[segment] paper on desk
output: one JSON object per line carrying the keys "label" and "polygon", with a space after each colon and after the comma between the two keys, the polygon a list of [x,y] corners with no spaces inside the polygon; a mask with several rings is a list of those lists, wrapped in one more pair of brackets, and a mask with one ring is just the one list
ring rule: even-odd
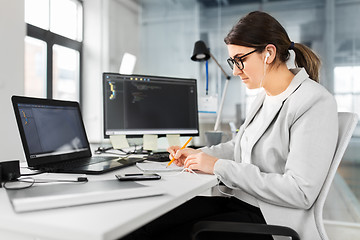
{"label": "paper on desk", "polygon": [[169,146],[181,146],[180,139],[180,135],[166,135]]}
{"label": "paper on desk", "polygon": [[143,162],[139,163],[136,163],[136,166],[141,170],[144,172],[148,173],[165,172],[177,171],[181,171],[185,168],[181,167],[176,166],[178,165],[173,164],[167,167],[168,162]]}
{"label": "paper on desk", "polygon": [[110,138],[111,143],[114,149],[118,149],[129,148],[129,144],[128,143],[125,135],[111,135]]}
{"label": "paper on desk", "polygon": [[158,136],[156,135],[143,135],[143,149],[146,150],[157,150],[158,148]]}

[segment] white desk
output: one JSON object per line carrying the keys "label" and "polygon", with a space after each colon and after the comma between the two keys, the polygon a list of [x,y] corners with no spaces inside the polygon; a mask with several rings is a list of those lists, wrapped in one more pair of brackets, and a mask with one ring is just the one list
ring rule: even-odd
{"label": "white desk", "polygon": [[[143,181],[138,183],[146,185],[157,185],[166,190],[167,194],[160,196],[103,203],[41,211],[24,213],[14,213],[6,192],[2,187],[0,190],[0,239],[23,240],[27,240],[31,239],[36,240],[71,240],[101,240],[116,239],[121,237],[180,205],[190,199],[216,185],[217,181],[214,175],[193,174],[185,172],[179,175],[174,176],[175,172],[161,173],[162,179],[158,181]],[[102,175],[88,175],[89,181],[113,179],[115,174],[120,173],[134,173],[140,171],[134,166],[115,171]]]}

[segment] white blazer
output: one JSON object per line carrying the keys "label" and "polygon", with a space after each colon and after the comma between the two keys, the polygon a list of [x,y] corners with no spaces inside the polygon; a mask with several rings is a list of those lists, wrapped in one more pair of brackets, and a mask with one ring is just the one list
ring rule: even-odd
{"label": "white blazer", "polygon": [[233,189],[233,194],[241,200],[253,199],[260,208],[268,224],[288,226],[296,230],[303,240],[321,240],[315,224],[313,205],[317,198],[328,172],[334,154],[337,141],[338,127],[337,105],[333,96],[321,85],[310,79],[304,68],[291,70],[296,74],[288,88],[288,93],[273,111],[270,118],[266,120],[250,143],[251,149],[245,159],[241,158],[240,140],[246,128],[259,110],[265,98],[265,92],[260,93],[254,101],[248,115],[237,136],[231,141],[207,148],[201,149],[206,153],[220,158],[215,164],[214,173],[228,188]]}

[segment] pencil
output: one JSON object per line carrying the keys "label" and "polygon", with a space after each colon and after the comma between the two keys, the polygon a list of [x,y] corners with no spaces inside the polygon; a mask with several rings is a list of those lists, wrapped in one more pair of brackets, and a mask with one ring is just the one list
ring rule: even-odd
{"label": "pencil", "polygon": [[[192,138],[191,136],[188,140],[180,149],[184,149],[192,139]],[[175,159],[175,157],[173,157],[171,161],[168,163],[167,167],[170,166]]]}

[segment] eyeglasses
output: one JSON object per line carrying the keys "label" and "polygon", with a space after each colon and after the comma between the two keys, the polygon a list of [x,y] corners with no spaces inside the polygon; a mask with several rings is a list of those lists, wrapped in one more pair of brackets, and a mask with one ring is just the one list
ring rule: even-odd
{"label": "eyeglasses", "polygon": [[257,49],[254,50],[244,55],[240,56],[236,56],[233,58],[229,58],[228,57],[227,62],[232,70],[233,70],[234,66],[234,63],[238,68],[239,70],[243,70],[244,68],[244,64],[242,59],[247,56],[257,51]]}

